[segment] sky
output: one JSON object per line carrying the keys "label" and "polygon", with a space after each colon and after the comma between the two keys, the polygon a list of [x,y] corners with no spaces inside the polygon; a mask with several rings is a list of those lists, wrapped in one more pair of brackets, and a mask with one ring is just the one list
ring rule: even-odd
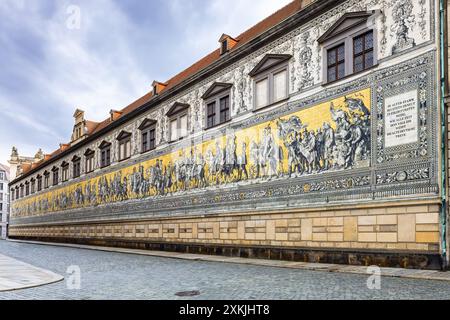
{"label": "sky", "polygon": [[17,146],[20,155],[34,156],[39,147],[47,154],[57,149],[60,143],[69,143],[73,127],[73,114],[76,108],[84,109],[86,118],[93,121],[101,121],[107,118],[111,109],[122,109],[151,90],[153,80],[166,81],[218,47],[218,40],[223,33],[236,36],[290,2],[289,0],[80,0],[0,0],[0,163],[6,163],[10,156],[12,146]]}

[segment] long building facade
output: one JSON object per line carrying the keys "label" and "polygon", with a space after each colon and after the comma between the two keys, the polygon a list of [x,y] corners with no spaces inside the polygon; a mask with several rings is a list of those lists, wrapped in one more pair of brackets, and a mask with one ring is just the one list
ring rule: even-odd
{"label": "long building facade", "polygon": [[296,0],[237,37],[221,35],[218,49],[167,82],[154,81],[151,92],[122,110],[111,110],[109,118],[100,124],[86,120],[81,109],[74,113],[75,124],[71,141],[40,161],[20,170],[21,175],[9,184],[12,197],[10,238],[81,243],[289,260],[434,269],[445,268],[448,260],[447,219],[447,113],[445,107],[445,26],[442,20],[446,2],[437,0],[332,0],[302,1]]}

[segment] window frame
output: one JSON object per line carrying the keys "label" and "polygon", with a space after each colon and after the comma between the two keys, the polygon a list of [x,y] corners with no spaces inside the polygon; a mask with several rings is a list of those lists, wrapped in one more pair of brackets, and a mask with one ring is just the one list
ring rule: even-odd
{"label": "window frame", "polygon": [[[169,117],[169,138],[170,142],[175,142],[180,141],[188,137],[189,135],[189,113],[187,109],[182,111],[181,111]],[[186,126],[186,134],[187,135],[183,136],[180,135],[181,131],[181,118],[184,117],[185,115],[187,119]],[[177,135],[176,140],[172,139],[172,127],[171,125],[173,121],[177,120]]]}
{"label": "window frame", "polygon": [[[373,67],[374,63],[375,50],[374,43],[374,31],[372,30],[368,30],[368,31],[360,35],[356,36],[353,37],[352,45],[353,61],[353,72],[356,73],[362,72],[367,70]],[[357,54],[355,52],[355,43],[356,39],[363,37],[363,48],[361,52]],[[363,69],[358,71],[355,71],[356,62],[356,58],[361,56],[362,57]],[[366,38],[368,34],[372,33],[372,47],[369,49],[366,48]],[[372,65],[367,67],[366,64],[366,57],[371,51],[372,53]]]}
{"label": "window frame", "polygon": [[50,172],[46,171],[45,173],[44,171],[44,189],[48,189],[50,186]]}
{"label": "window frame", "polygon": [[72,160],[72,175],[74,179],[77,178],[79,178],[81,175],[81,158],[77,157],[74,157]]}
{"label": "window frame", "polygon": [[[322,85],[330,84],[367,71],[378,66],[378,59],[377,55],[378,51],[378,37],[377,30],[373,24],[370,25],[364,24],[354,27],[322,43],[322,63],[323,69],[322,78]],[[354,72],[354,39],[371,31],[373,35],[373,65],[361,71]],[[344,44],[345,68],[344,75],[343,77],[332,81],[328,81],[328,51],[343,44]]]}
{"label": "window frame", "polygon": [[40,175],[38,175],[36,179],[37,181],[37,192],[43,191],[42,190],[42,186],[43,188],[42,181],[42,176]]}
{"label": "window frame", "polygon": [[105,143],[104,146],[100,146],[100,166],[102,169],[110,166],[111,164],[111,151],[112,147],[111,143]]}
{"label": "window frame", "polygon": [[[226,89],[221,91],[214,95],[204,100],[206,114],[204,126],[205,130],[209,130],[209,129],[217,127],[229,122],[232,120],[231,111],[231,89]],[[221,106],[220,102],[227,97],[228,99],[228,119],[222,121],[221,116]],[[214,104],[214,121],[213,125],[209,125],[209,106]]]}
{"label": "window frame", "polygon": [[57,186],[59,183],[59,168],[56,167],[52,169],[52,184],[53,186]]}
{"label": "window frame", "polygon": [[[325,66],[326,70],[326,74],[327,82],[332,82],[340,80],[346,77],[346,67],[347,69],[346,63],[347,59],[346,52],[346,42],[342,42],[332,47],[327,49],[325,53],[323,53],[327,55],[327,65]],[[328,59],[330,51],[335,51],[335,63],[331,65],[328,63]],[[329,71],[332,67],[335,71],[335,79],[331,80],[329,78]],[[343,47],[344,49],[344,55],[343,60],[339,60],[339,48],[340,48]],[[343,62],[344,68],[344,75],[341,77],[339,77],[339,67]]]}
{"label": "window frame", "polygon": [[[149,152],[156,149],[156,123],[155,123],[144,126],[140,129],[141,131],[141,153],[144,153]],[[151,138],[151,133],[152,131],[154,136],[153,141],[153,147],[151,144],[152,139]],[[144,135],[146,135],[145,142],[144,139]],[[147,148],[144,147],[144,144],[146,144]]]}
{"label": "window frame", "polygon": [[[280,103],[289,99],[290,94],[289,87],[289,60],[286,60],[267,69],[258,74],[253,77],[253,102],[254,112],[274,105]],[[286,80],[285,97],[275,101],[275,89],[274,76],[282,72],[286,72]],[[267,104],[262,106],[257,106],[257,83],[265,80],[267,80],[268,85],[267,100]]]}
{"label": "window frame", "polygon": [[30,186],[30,194],[34,194],[36,191],[36,179],[33,178],[29,181],[31,181]]}
{"label": "window frame", "polygon": [[95,171],[95,151],[90,149],[89,149],[84,153],[85,159],[85,172],[86,174],[91,173]]}
{"label": "window frame", "polygon": [[65,162],[61,165],[61,182],[66,182],[68,181],[70,177],[69,176],[69,163]]}
{"label": "window frame", "polygon": [[224,39],[223,41],[222,39],[221,46],[221,53],[222,55],[228,52],[229,51],[228,44],[228,39]]}
{"label": "window frame", "polygon": [[[131,158],[132,148],[131,146],[132,134],[127,132],[122,132],[117,139],[118,143],[118,156],[119,162],[127,160]],[[124,154],[122,156],[121,148],[123,145],[123,150]],[[127,152],[127,143],[129,143],[129,149]],[[120,136],[123,135],[123,137]],[[128,154],[126,153],[129,152]]]}

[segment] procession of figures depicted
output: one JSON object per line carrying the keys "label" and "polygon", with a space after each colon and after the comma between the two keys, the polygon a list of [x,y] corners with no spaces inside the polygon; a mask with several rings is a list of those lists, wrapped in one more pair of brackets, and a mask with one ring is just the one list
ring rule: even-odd
{"label": "procession of figures depicted", "polygon": [[361,99],[345,98],[343,107],[337,107],[331,103],[329,109],[333,124],[326,122],[319,128],[313,130],[297,116],[273,121],[262,130],[260,141],[249,139],[250,143],[242,142],[238,145],[236,135],[227,136],[224,146],[217,141],[203,153],[195,147],[188,151],[180,151],[177,158],[166,163],[158,158],[152,166],[146,168],[142,165],[135,166],[128,176],[119,171],[109,178],[103,176],[85,184],[74,187],[72,192],[54,193],[51,199],[43,198],[28,205],[20,211],[31,213],[61,210],[157,196],[164,196],[196,189],[201,189],[235,183],[250,183],[254,181],[282,179],[326,172],[348,169],[360,166],[369,166],[370,152],[370,112]]}

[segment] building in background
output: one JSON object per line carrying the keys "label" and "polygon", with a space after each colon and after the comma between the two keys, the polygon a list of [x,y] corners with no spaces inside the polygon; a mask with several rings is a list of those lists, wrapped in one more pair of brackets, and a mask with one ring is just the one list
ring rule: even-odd
{"label": "building in background", "polygon": [[44,160],[44,155],[41,149],[38,150],[34,157],[24,156],[20,156],[18,151],[16,147],[12,147],[12,150],[10,160],[8,160],[10,167],[10,179],[13,180],[18,176],[20,176],[24,170],[28,170],[34,164],[40,161]]}
{"label": "building in background", "polygon": [[7,234],[9,219],[10,202],[9,199],[9,190],[8,185],[10,180],[9,173],[9,167],[5,165],[0,164],[0,239],[6,239]]}
{"label": "building in background", "polygon": [[446,9],[445,0],[296,0],[240,35],[221,35],[217,50],[167,81],[153,81],[151,92],[121,110],[111,110],[108,118],[100,123],[86,121],[82,110],[76,109],[72,139],[38,162],[22,165],[10,187],[12,196],[10,238],[84,243],[304,261],[437,269],[446,267],[448,259],[447,223],[448,219],[447,114],[445,107],[445,71],[444,21],[440,9]]}

